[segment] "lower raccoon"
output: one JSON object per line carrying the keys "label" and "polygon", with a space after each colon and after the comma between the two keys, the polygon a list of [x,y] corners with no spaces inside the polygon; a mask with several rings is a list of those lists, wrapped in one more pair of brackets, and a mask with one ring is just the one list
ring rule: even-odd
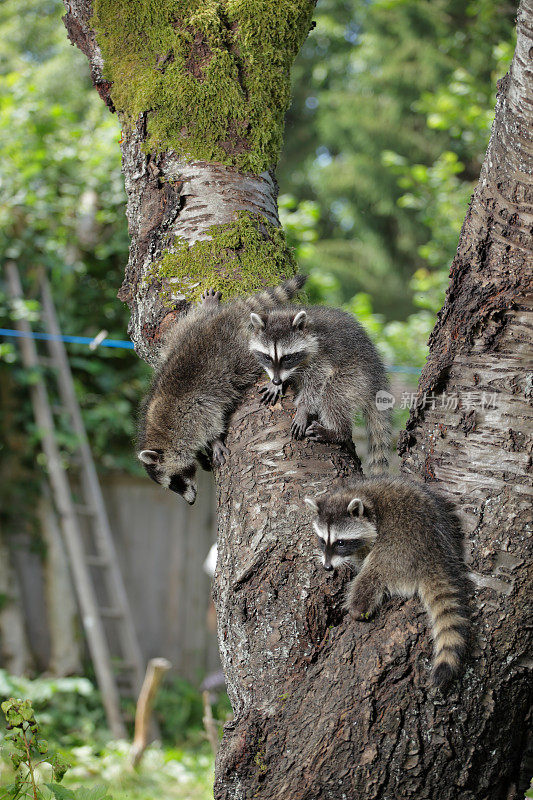
{"label": "lower raccoon", "polygon": [[372,473],[381,472],[387,468],[390,443],[390,411],[379,411],[376,405],[376,394],[388,388],[384,366],[370,339],[353,315],[336,309],[316,306],[303,308],[278,309],[262,314],[251,312],[253,332],[250,338],[250,349],[271,379],[263,391],[264,403],[275,403],[290,382],[295,388],[297,409],[292,426],[292,436],[297,439],[305,437],[320,441],[341,443],[353,452],[352,428],[354,413],[362,410],[367,426],[369,442],[369,469]]}
{"label": "lower raccoon", "polygon": [[376,477],[363,480],[315,499],[305,497],[305,501],[315,514],[314,527],[318,540],[323,565],[328,571],[346,562],[359,571],[347,588],[345,607],[354,619],[368,619],[380,605],[385,593],[409,597],[418,592],[432,621],[435,654],[432,678],[434,685],[442,687],[459,673],[466,646],[469,624],[467,600],[468,582],[463,556],[463,546],[461,526],[452,504],[440,495],[422,485],[399,478]]}
{"label": "lower raccoon", "polygon": [[221,293],[210,290],[204,293],[200,304],[178,319],[169,331],[159,357],[159,365],[149,393],[143,404],[138,435],[139,457],[150,477],[159,484],[180,494],[191,504],[195,501],[197,490],[195,479],[197,463],[209,469],[209,455],[216,464],[223,464],[228,451],[223,442],[229,416],[247,388],[259,378],[261,370],[248,349],[249,324],[248,317],[251,310],[262,312],[285,303],[299,291],[305,282],[305,277],[298,275],[278,287],[220,305]]}

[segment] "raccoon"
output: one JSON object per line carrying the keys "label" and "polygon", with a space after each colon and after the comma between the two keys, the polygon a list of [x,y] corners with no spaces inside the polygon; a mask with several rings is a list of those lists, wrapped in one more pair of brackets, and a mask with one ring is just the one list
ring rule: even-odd
{"label": "raccoon", "polygon": [[249,311],[263,312],[289,301],[303,286],[306,277],[298,275],[278,287],[220,305],[221,293],[209,290],[202,295],[202,301],[172,326],[160,351],[157,370],[148,395],[143,404],[138,434],[138,456],[152,480],[182,495],[189,504],[194,504],[197,491],[195,476],[198,462],[206,469],[211,468],[211,460],[218,465],[223,464],[228,453],[224,440],[228,419],[245,390],[260,377],[261,370],[248,349]]}
{"label": "raccoon", "polygon": [[387,454],[390,444],[390,411],[379,411],[376,405],[376,393],[388,387],[384,366],[371,341],[353,315],[334,308],[313,306],[305,308],[275,309],[266,313],[252,312],[250,316],[253,329],[249,347],[271,380],[262,390],[265,404],[275,403],[289,384],[293,384],[297,394],[295,402],[297,407],[291,430],[293,437],[299,439],[306,437],[319,441],[340,443],[353,452],[352,427],[355,410],[362,410],[367,427],[369,442],[369,469],[372,473],[385,471],[388,464]]}
{"label": "raccoon", "polygon": [[383,476],[360,480],[351,487],[343,488],[315,499],[306,497],[305,502],[317,516],[313,523],[324,568],[328,571],[346,563],[359,572],[347,587],[345,607],[354,619],[368,619],[379,606],[385,593],[409,597],[418,593],[431,619],[434,641],[434,661],[432,680],[435,686],[443,687],[459,673],[466,648],[469,626],[467,598],[469,585],[463,557],[463,540],[460,522],[451,503],[426,487],[404,479]]}

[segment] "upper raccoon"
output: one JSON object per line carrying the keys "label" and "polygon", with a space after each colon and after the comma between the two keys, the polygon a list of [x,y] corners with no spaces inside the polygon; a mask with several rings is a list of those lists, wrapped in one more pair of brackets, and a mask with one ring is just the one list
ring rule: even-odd
{"label": "upper raccoon", "polygon": [[418,592],[432,621],[435,655],[432,679],[435,685],[443,686],[459,672],[469,626],[466,597],[468,585],[463,557],[461,526],[451,503],[426,487],[400,478],[377,477],[359,481],[350,488],[343,488],[315,499],[304,499],[317,515],[314,524],[324,566],[328,571],[346,562],[359,571],[348,587],[344,606],[355,619],[367,619],[379,606],[385,592],[406,597]]}
{"label": "upper raccoon", "polygon": [[296,403],[297,409],[291,428],[294,438],[308,437],[320,441],[341,443],[353,450],[352,431],[353,416],[356,410],[362,410],[366,421],[369,438],[369,467],[372,472],[381,471],[387,466],[387,453],[390,442],[390,412],[377,410],[375,393],[388,387],[383,364],[376,350],[363,329],[351,314],[332,308],[316,307],[277,309],[265,314],[251,313],[253,333],[250,339],[250,348],[272,380],[263,389],[265,403],[276,402],[287,383],[293,383],[297,391]]}
{"label": "upper raccoon", "polygon": [[220,293],[209,290],[202,295],[202,301],[173,325],[160,352],[159,365],[143,407],[138,437],[139,449],[138,456],[152,479],[163,486],[179,493],[191,504],[196,500],[197,487],[194,479],[198,461],[208,469],[207,452],[211,454],[215,463],[222,464],[228,451],[223,442],[228,418],[245,390],[260,376],[260,369],[249,351],[247,342],[249,331],[248,314],[250,310],[263,311],[286,302],[304,285],[305,277],[298,275],[277,287],[220,306]]}

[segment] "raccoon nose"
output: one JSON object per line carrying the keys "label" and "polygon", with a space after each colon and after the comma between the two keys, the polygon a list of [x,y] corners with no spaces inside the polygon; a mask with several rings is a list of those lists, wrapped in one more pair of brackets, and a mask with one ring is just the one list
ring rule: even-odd
{"label": "raccoon nose", "polygon": [[272,381],[273,384],[277,386],[277,385],[281,385],[282,382],[280,378],[273,378]]}
{"label": "raccoon nose", "polygon": [[333,569],[332,565],[330,564],[324,564],[324,569],[327,571],[332,571]]}

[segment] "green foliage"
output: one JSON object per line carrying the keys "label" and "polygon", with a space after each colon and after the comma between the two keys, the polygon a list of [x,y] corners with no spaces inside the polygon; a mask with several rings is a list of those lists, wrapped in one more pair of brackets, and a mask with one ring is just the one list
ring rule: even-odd
{"label": "green foliage", "polygon": [[[40,678],[32,680],[11,676],[0,670],[0,698],[8,698],[12,695],[26,697],[23,706],[27,717],[32,712],[31,726],[37,712],[39,721],[34,737],[38,742],[47,739],[56,745],[56,754],[39,753],[37,747],[31,751],[39,797],[74,800],[102,800],[111,796],[116,800],[152,800],[156,797],[164,797],[170,800],[208,800],[212,795],[213,760],[202,733],[202,704],[199,692],[184,681],[165,683],[160,692],[156,711],[166,742],[165,746],[151,745],[145,753],[141,765],[133,771],[131,767],[129,742],[110,742],[98,692],[86,678]],[[15,800],[25,794],[13,794],[17,775],[9,753],[23,753],[8,739],[0,750],[0,797],[4,800]],[[214,707],[215,716],[224,719],[230,707],[226,697]],[[17,768],[24,780],[29,775],[22,760]],[[68,771],[62,780],[61,775],[68,765]],[[35,763],[45,756],[45,764]]]}
{"label": "green foliage", "polygon": [[[6,732],[4,736],[4,745],[8,751],[15,774],[13,784],[6,787],[5,796],[11,800],[18,800],[18,798],[44,797],[37,769],[41,772],[44,764],[49,766],[50,775],[54,781],[61,782],[70,765],[58,754],[49,754],[48,742],[40,736],[40,729],[35,717],[34,710],[29,700],[17,700],[12,697],[2,702],[1,707],[6,719]],[[47,784],[54,796],[62,798],[53,791],[55,784]],[[93,800],[111,800],[100,795]],[[81,800],[80,796],[72,794],[73,800]]]}
{"label": "green foliage", "polygon": [[191,246],[183,239],[177,238],[170,251],[165,251],[160,260],[154,263],[144,279],[148,283],[157,280],[162,286],[160,293],[161,299],[171,305],[174,298],[182,296],[192,301],[198,300],[204,289],[208,287],[221,290],[225,299],[251,293],[262,287],[275,285],[296,272],[296,264],[292,252],[287,246],[283,230],[264,220],[262,216],[242,211],[234,221],[220,225],[213,225],[208,230],[211,239],[197,241]]}
{"label": "green foliage", "polygon": [[[119,131],[116,119],[109,114],[91,85],[85,57],[69,44],[60,17],[64,9],[60,0],[30,0],[22,10],[16,0],[6,0],[0,6],[0,260],[16,260],[28,293],[35,292],[36,267],[44,267],[50,277],[63,332],[92,337],[105,327],[112,338],[125,339],[129,312],[116,298],[128,252],[128,234],[124,212],[125,194],[120,170]],[[68,345],[76,386],[91,444],[101,466],[140,472],[132,455],[136,407],[149,379],[149,369],[130,351],[101,348],[93,354],[81,345]],[[34,379],[19,366],[17,345],[4,339],[0,346],[1,422],[2,462],[9,477],[23,470],[26,477],[34,476],[39,438],[34,428],[28,394],[17,387]],[[10,304],[0,286],[0,326],[10,328],[20,313],[20,304]],[[60,420],[61,443],[66,461],[73,441],[66,420]],[[35,330],[39,328],[39,306],[33,301],[25,304]],[[36,433],[31,440],[20,440],[20,431]],[[3,480],[2,485],[12,493],[13,487]]]}
{"label": "green foliage", "polygon": [[56,784],[47,784],[47,788],[49,789],[56,800],[113,800],[107,793],[106,787],[98,785],[91,788],[80,788],[75,791],[66,787]]}
{"label": "green foliage", "polygon": [[343,0],[323,0],[316,8],[317,28],[304,45],[293,69],[293,102],[288,116],[286,144],[279,172],[281,188],[298,199],[313,199],[321,210],[317,243],[302,262],[307,270],[322,270],[339,278],[343,302],[361,291],[371,294],[373,307],[389,319],[404,319],[413,312],[412,292],[407,288],[410,277],[420,268],[447,270],[455,252],[459,229],[483,158],[494,110],[496,79],[506,72],[514,46],[514,5],[500,0],[379,0],[355,5]]}
{"label": "green foliage", "polygon": [[38,678],[31,680],[21,677],[9,675],[5,670],[0,670],[0,697],[5,699],[12,695],[27,698],[39,716],[39,724],[45,738],[52,738],[63,747],[81,746],[88,738],[102,742],[107,736],[105,716],[99,694],[87,678]]}
{"label": "green foliage", "polygon": [[[160,728],[163,740],[168,743],[197,743],[204,739],[203,712],[202,698],[198,690],[189,683],[177,677],[164,681],[158,693],[155,705],[155,711]],[[223,694],[216,702],[213,707],[213,717],[222,723],[228,720],[232,711],[227,695]]]}
{"label": "green foliage", "polygon": [[314,3],[309,0],[280,0],[276,3],[257,3],[252,0],[209,0],[160,0],[150,3],[133,3],[128,0],[95,0],[93,21],[104,58],[106,76],[112,81],[111,98],[127,128],[136,125],[140,116],[145,114],[147,134],[146,149],[153,151],[173,149],[182,157],[215,161],[258,173],[276,164],[282,144],[283,118],[290,99],[290,66],[309,30]]}

